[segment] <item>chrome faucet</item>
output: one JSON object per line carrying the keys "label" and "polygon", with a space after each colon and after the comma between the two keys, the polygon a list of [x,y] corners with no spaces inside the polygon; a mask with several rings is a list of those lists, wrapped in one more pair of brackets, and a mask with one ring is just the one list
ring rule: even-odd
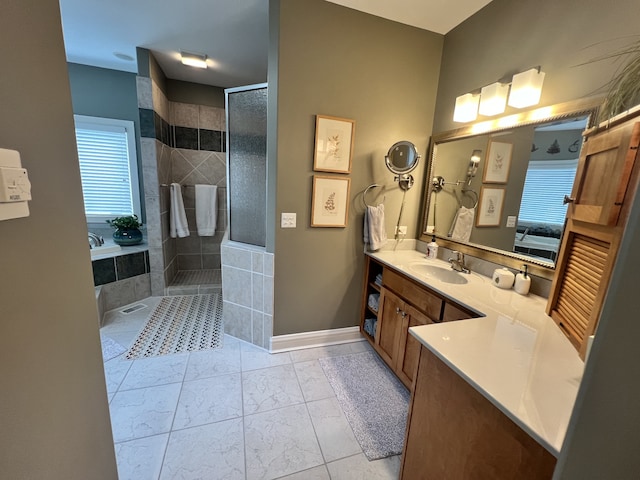
{"label": "chrome faucet", "polygon": [[103,237],[98,235],[91,232],[88,232],[88,238],[90,249],[94,247],[98,247],[104,245],[104,239]]}
{"label": "chrome faucet", "polygon": [[465,265],[464,253],[457,251],[452,251],[452,254],[456,256],[448,259],[448,260],[451,265],[451,268],[456,271],[464,273],[470,273],[470,269]]}
{"label": "chrome faucet", "polygon": [[530,227],[526,227],[525,231],[524,232],[520,238],[519,240],[521,241],[524,240],[528,233],[529,233]]}

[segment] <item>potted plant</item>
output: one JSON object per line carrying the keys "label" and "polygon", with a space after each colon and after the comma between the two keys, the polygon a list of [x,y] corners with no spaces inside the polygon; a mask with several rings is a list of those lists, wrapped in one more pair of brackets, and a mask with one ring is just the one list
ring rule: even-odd
{"label": "potted plant", "polygon": [[116,229],[113,235],[114,242],[119,245],[135,245],[141,243],[143,236],[139,228],[142,224],[136,214],[127,216],[117,217],[111,220],[106,221],[110,226]]}

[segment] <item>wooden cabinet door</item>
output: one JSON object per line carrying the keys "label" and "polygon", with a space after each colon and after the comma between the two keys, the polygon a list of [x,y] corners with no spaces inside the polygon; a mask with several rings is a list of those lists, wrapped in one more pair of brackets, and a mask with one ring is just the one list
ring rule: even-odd
{"label": "wooden cabinet door", "polygon": [[401,480],[433,479],[460,480],[529,480],[552,479],[556,458],[504,414],[465,380],[423,346],[412,394],[400,476]]}
{"label": "wooden cabinet door", "polygon": [[431,318],[409,305],[405,305],[405,314],[399,345],[396,367],[396,373],[403,383],[411,390],[417,368],[420,354],[421,343],[409,333],[408,328],[416,326],[434,323]]}
{"label": "wooden cabinet door", "polygon": [[629,181],[640,142],[640,122],[625,124],[595,135],[587,140],[580,159],[572,193],[572,197],[567,216],[575,221],[587,222],[594,224],[612,226],[616,225],[627,193]]}
{"label": "wooden cabinet door", "polygon": [[556,265],[556,273],[551,289],[546,311],[565,333],[584,358],[588,337],[595,332],[615,261],[620,240],[626,224],[629,209],[637,190],[639,164],[640,122],[628,121],[611,129],[588,136],[579,163],[572,195],[573,199],[568,209],[566,226]]}
{"label": "wooden cabinet door", "polygon": [[378,319],[376,331],[375,344],[377,351],[390,367],[394,367],[397,356],[398,345],[402,329],[403,315],[405,304],[400,298],[388,290],[383,288],[381,292]]}

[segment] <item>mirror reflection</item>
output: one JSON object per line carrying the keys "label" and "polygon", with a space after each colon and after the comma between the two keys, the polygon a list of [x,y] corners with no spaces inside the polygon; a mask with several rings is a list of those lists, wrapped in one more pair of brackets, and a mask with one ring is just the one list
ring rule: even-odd
{"label": "mirror reflection", "polygon": [[502,253],[544,266],[553,267],[562,236],[567,206],[563,202],[565,194],[570,196],[582,144],[582,133],[588,125],[589,114],[582,111],[580,115],[519,126],[508,129],[460,138],[452,136],[443,141],[435,140],[432,152],[431,178],[424,233],[429,234],[434,231],[437,237]]}

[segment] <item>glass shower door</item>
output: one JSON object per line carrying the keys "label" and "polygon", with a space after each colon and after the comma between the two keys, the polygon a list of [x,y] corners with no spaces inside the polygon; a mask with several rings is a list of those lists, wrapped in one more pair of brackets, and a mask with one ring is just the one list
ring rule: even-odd
{"label": "glass shower door", "polygon": [[228,177],[228,188],[230,240],[265,247],[266,237],[266,149],[267,127],[267,88],[265,84],[226,89]]}

